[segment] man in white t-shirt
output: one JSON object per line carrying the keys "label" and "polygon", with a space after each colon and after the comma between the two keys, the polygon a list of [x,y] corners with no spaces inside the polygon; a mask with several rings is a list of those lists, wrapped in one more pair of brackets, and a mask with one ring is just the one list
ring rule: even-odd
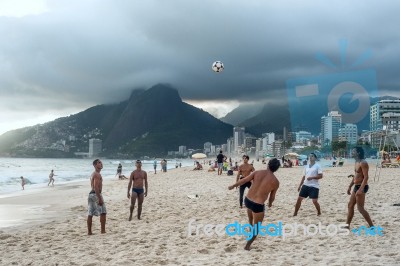
{"label": "man in white t-shirt", "polygon": [[310,153],[309,158],[309,164],[305,166],[304,173],[302,179],[298,188],[298,191],[300,191],[295,207],[294,215],[292,216],[297,216],[298,211],[301,205],[302,200],[308,197],[311,199],[317,210],[317,216],[321,215],[320,206],[318,202],[319,188],[319,179],[321,179],[323,175],[320,165],[316,163],[317,156],[313,153]]}

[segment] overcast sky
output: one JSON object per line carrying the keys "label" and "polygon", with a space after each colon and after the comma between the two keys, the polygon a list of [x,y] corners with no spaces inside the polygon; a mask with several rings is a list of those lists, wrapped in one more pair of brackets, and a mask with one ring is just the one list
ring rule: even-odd
{"label": "overcast sky", "polygon": [[[204,0],[200,1],[172,0],[121,1],[117,0],[0,0],[0,134],[9,130],[48,121],[75,113],[97,104],[118,102],[126,99],[134,88],[148,88],[158,83],[168,83],[177,88],[184,101],[207,110],[219,118],[243,102],[253,102],[263,100],[282,100],[286,95],[286,79],[370,68],[376,70],[378,87],[381,94],[399,96],[400,74],[400,34],[398,28],[400,24],[400,2],[355,0],[349,1],[262,1]],[[222,60],[225,66],[224,72],[218,74],[211,71],[211,64],[217,60]],[[316,53],[324,54],[337,68],[329,67],[316,59]],[[347,41],[346,60],[342,65],[339,42]],[[370,58],[356,67],[350,66],[365,52],[370,53]]]}

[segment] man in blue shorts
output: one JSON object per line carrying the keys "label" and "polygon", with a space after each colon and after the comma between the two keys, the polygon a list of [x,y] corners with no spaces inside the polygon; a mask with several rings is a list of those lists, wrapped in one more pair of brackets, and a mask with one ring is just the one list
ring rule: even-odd
{"label": "man in blue shorts", "polygon": [[220,150],[220,152],[217,156],[218,171],[218,175],[221,175],[222,174],[224,159],[225,161],[227,157],[224,155],[223,154],[222,150]]}
{"label": "man in blue shorts", "polygon": [[[147,175],[146,171],[142,170],[141,168],[142,164],[140,160],[136,160],[136,169],[131,173],[129,182],[128,186],[127,197],[131,199],[130,212],[129,221],[133,220],[132,219],[132,216],[135,205],[136,199],[138,199],[138,207],[137,218],[140,220],[142,209],[142,204],[144,200],[145,199],[143,198],[147,196],[148,188]],[[131,188],[132,186],[132,190],[131,192]],[[129,193],[132,192],[132,194]]]}

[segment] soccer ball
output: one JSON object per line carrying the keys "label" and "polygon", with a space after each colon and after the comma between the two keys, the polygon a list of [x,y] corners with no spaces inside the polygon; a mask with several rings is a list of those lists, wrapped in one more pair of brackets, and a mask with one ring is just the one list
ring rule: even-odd
{"label": "soccer ball", "polygon": [[222,62],[220,61],[215,61],[212,65],[212,70],[215,72],[219,73],[223,71],[224,70],[224,66]]}

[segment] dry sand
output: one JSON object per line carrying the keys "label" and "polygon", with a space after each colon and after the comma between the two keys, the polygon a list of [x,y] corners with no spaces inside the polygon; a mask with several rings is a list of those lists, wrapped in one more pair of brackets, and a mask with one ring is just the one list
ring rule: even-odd
{"label": "dry sand", "polygon": [[[193,171],[189,168],[175,169],[165,173],[149,174],[149,192],[143,204],[142,220],[134,219],[129,223],[129,201],[126,197],[128,180],[106,180],[103,188],[107,211],[106,234],[101,234],[98,216],[93,218],[93,236],[87,236],[86,217],[88,182],[49,188],[30,195],[0,199],[0,210],[14,210],[14,214],[23,212],[26,223],[15,228],[2,229],[0,233],[0,265],[255,265],[400,265],[400,207],[392,205],[400,202],[399,175],[400,169],[392,168],[382,169],[379,183],[373,181],[375,167],[371,165],[370,174],[370,189],[366,198],[366,206],[375,224],[384,227],[384,236],[321,236],[307,237],[300,235],[286,238],[266,236],[259,236],[253,244],[251,252],[243,250],[246,241],[243,236],[225,236],[188,235],[188,222],[194,218],[194,224],[227,224],[237,221],[242,224],[247,223],[246,209],[238,209],[238,190],[229,191],[227,187],[234,182],[236,176],[217,176],[217,172]],[[346,192],[350,181],[346,176],[353,172],[353,164],[345,163],[344,167],[332,168],[324,167],[324,177],[321,181],[320,200],[322,216],[318,217],[311,201],[305,199],[297,217],[292,217],[295,202],[298,196],[297,187],[302,175],[302,167],[280,168],[276,174],[281,183],[272,209],[267,209],[265,223],[282,223],[324,224],[343,224],[346,220],[348,196]],[[352,228],[367,224],[356,209]],[[256,169],[263,169],[266,165],[256,164]],[[196,194],[200,197],[192,199],[187,196]],[[43,219],[32,217],[35,213]]]}

